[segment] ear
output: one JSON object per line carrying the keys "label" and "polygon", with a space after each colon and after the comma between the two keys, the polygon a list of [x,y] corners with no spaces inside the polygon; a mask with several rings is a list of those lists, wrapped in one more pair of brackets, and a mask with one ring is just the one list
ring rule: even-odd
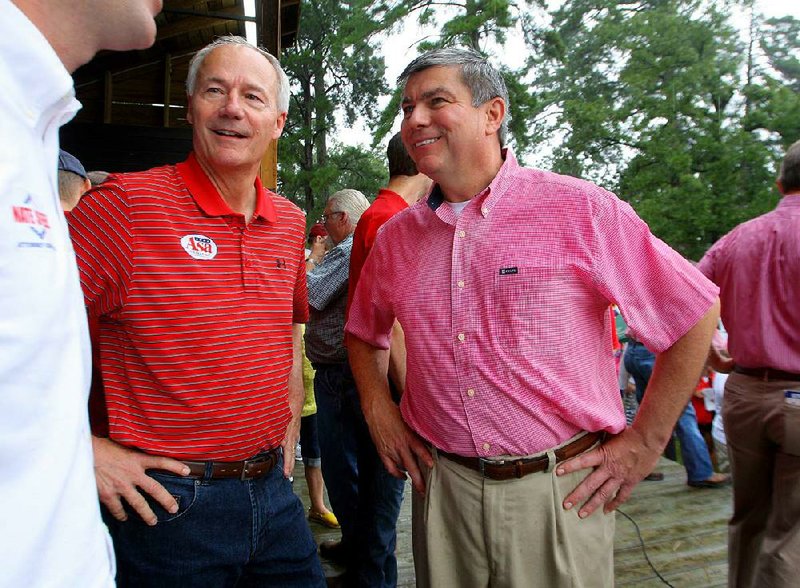
{"label": "ear", "polygon": [[187,94],[187,109],[186,118],[187,122],[191,125],[193,125],[193,119],[192,100],[192,96]]}
{"label": "ear", "polygon": [[486,103],[486,114],[487,118],[486,129],[486,135],[492,135],[498,133],[506,114],[506,105],[503,99],[499,97],[495,97]]}
{"label": "ear", "polygon": [[287,117],[287,112],[281,112],[277,118],[274,133],[272,139],[277,140],[281,135],[284,128]]}
{"label": "ear", "polygon": [[785,195],[782,181],[779,179],[777,180],[776,180],[775,184],[779,192],[782,196]]}

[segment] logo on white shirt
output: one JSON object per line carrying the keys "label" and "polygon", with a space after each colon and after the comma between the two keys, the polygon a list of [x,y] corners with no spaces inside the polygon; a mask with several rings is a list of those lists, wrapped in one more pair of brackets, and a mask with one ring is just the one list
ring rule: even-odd
{"label": "logo on white shirt", "polygon": [[24,200],[22,205],[12,205],[12,217],[15,224],[27,226],[36,238],[31,240],[22,240],[18,241],[18,247],[50,248],[54,248],[48,237],[48,233],[51,227],[51,223],[47,213],[42,211],[35,201],[32,195],[28,194]]}
{"label": "logo on white shirt", "polygon": [[185,251],[194,259],[207,260],[213,259],[217,253],[217,245],[213,240],[203,235],[187,235],[181,238],[181,244]]}

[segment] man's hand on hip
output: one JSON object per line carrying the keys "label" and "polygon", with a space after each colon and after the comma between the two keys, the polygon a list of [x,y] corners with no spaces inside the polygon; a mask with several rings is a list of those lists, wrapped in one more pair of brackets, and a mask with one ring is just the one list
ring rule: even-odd
{"label": "man's hand on hip", "polygon": [[422,495],[425,491],[425,482],[417,460],[420,460],[429,468],[433,467],[433,459],[431,453],[417,434],[413,432],[403,420],[398,407],[392,402],[383,402],[378,410],[370,411],[369,415],[365,414],[373,441],[380,456],[388,472],[394,477],[405,480],[407,476],[411,478],[413,488]]}
{"label": "man's hand on hip", "polygon": [[595,468],[564,500],[563,507],[568,510],[580,505],[579,517],[586,518],[602,505],[605,513],[613,511],[630,497],[633,488],[653,470],[661,454],[660,449],[647,447],[643,438],[634,428],[629,428],[601,445],[557,466],[556,473],[560,476],[588,468]]}
{"label": "man's hand on hip", "polygon": [[178,504],[171,494],[154,479],[146,474],[146,469],[157,469],[169,471],[178,475],[188,475],[190,470],[184,463],[170,458],[155,456],[124,447],[106,438],[92,437],[96,481],[100,499],[115,519],[122,521],[128,520],[122,502],[123,498],[148,525],[156,525],[157,518],[145,499],[143,493],[149,495],[169,512],[174,514],[178,509]]}

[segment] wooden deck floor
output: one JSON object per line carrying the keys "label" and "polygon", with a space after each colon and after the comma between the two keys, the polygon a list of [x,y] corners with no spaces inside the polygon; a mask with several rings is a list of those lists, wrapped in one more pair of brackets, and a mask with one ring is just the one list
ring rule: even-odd
{"label": "wooden deck floor", "polygon": [[[687,486],[683,467],[663,458],[658,470],[664,472],[665,480],[656,482],[643,482],[637,486],[632,497],[620,510],[638,523],[649,558],[655,567],[670,584],[676,587],[708,587],[725,586],[727,581],[727,523],[731,510],[731,488],[706,490],[694,489]],[[616,524],[615,551],[615,577],[617,587],[655,587],[664,585],[647,563],[633,523],[618,513]],[[400,586],[415,586],[411,547],[411,502],[410,487],[408,484],[398,526],[398,570]],[[295,490],[308,507],[307,489],[299,463],[295,473]],[[312,523],[312,530],[318,542],[327,539],[338,538],[339,533]],[[342,571],[323,559],[323,565],[329,578],[337,576]]]}

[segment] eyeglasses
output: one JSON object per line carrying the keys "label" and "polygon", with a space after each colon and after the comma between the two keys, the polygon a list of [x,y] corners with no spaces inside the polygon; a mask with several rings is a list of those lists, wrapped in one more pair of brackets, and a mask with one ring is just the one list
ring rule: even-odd
{"label": "eyeglasses", "polygon": [[319,220],[319,222],[323,223],[324,224],[325,223],[335,215],[345,213],[342,211],[337,211],[326,214],[322,214]]}

